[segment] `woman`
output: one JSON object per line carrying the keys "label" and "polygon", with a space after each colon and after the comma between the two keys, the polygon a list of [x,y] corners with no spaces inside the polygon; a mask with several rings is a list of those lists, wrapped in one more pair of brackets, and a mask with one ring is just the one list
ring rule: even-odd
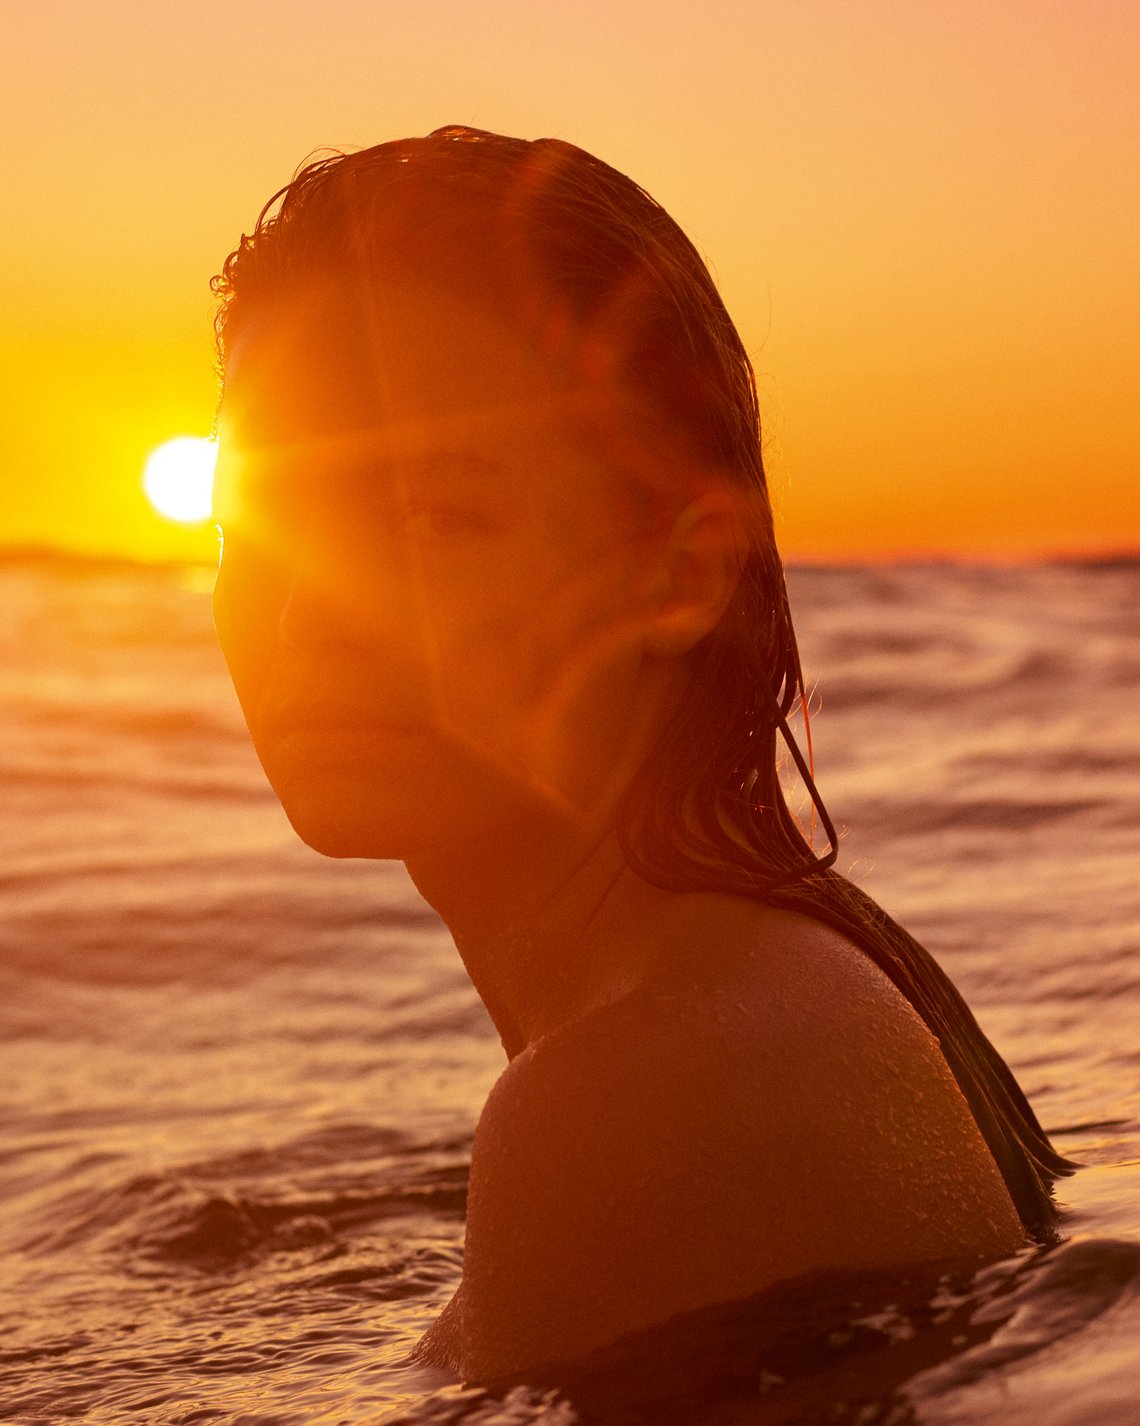
{"label": "woman", "polygon": [[[1065,1171],[1008,1070],[928,954],[835,870],[835,836],[787,723],[804,692],[762,468],[754,378],[743,346],[696,251],[664,211],[631,181],[570,144],[453,129],[311,164],[269,204],[216,280],[223,387],[217,509],[225,541],[215,600],[219,635],[258,753],[295,829],[329,856],[399,858],[447,924],[510,1057],[478,1123],[472,1159],[463,1286],[421,1347],[423,1356],[482,1380],[577,1356],[629,1332],[817,1270],[1006,1255],[1050,1228],[1050,1178]],[[776,764],[779,745],[789,747],[831,846],[817,857],[786,805]]]}

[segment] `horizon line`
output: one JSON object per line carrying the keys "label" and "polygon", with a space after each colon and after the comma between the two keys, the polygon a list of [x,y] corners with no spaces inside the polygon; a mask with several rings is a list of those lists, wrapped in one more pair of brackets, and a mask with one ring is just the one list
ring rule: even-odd
{"label": "horizon line", "polygon": [[[790,553],[782,558],[786,568],[804,570],[819,569],[917,567],[1053,567],[1060,566],[1098,568],[1125,566],[1140,563],[1140,546],[1108,546],[1095,550],[1006,551],[909,549],[828,554]],[[0,545],[0,566],[44,564],[135,569],[214,569],[216,561],[188,555],[133,555],[128,552],[35,541],[24,541]]]}

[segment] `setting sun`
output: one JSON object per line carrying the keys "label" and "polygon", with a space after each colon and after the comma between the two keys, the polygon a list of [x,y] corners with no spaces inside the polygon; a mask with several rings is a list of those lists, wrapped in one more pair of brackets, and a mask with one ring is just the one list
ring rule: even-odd
{"label": "setting sun", "polygon": [[207,438],[184,436],[169,440],[154,450],[147,461],[143,478],[144,489],[153,507],[161,514],[169,519],[188,524],[203,522],[211,515],[214,471],[217,458],[217,443]]}

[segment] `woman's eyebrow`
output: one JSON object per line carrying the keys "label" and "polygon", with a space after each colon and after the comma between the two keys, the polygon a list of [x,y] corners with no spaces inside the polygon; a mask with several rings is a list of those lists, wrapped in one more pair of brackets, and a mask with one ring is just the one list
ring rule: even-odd
{"label": "woman's eyebrow", "polygon": [[326,453],[307,469],[303,460],[294,464],[293,469],[303,482],[312,477],[359,490],[386,491],[398,498],[427,492],[439,494],[461,490],[481,495],[502,488],[505,466],[494,459],[470,453],[447,451],[409,454],[386,451],[359,451],[330,459]]}
{"label": "woman's eyebrow", "polygon": [[491,457],[469,452],[444,450],[420,455],[388,456],[383,463],[396,475],[404,474],[415,479],[422,477],[433,480],[449,481],[458,477],[478,480],[501,479],[504,467],[501,462]]}
{"label": "woman's eyebrow", "polygon": [[425,480],[442,483],[463,479],[473,481],[501,481],[506,464],[492,455],[449,446],[432,449],[408,449],[406,443],[371,433],[321,437],[277,443],[242,443],[238,432],[234,432],[248,471],[267,477],[288,473],[294,477],[334,472],[350,478],[384,477],[397,482]]}

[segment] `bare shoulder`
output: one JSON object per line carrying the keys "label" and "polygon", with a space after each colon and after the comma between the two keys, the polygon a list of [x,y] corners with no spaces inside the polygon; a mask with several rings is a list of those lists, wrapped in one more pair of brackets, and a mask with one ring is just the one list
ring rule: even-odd
{"label": "bare shoulder", "polygon": [[[510,1064],[488,1101],[477,1132],[469,1198],[462,1334],[464,1373],[477,1378],[576,1354],[683,1311],[750,1295],[779,1280],[826,1267],[866,1267],[973,1253],[997,1256],[1021,1245],[1021,1229],[1003,1184],[932,1036],[890,982],[846,939],[805,918],[741,905],[707,909],[710,952],[675,955],[638,991],[545,1037]],[[715,946],[733,941],[743,954],[719,954]]]}

